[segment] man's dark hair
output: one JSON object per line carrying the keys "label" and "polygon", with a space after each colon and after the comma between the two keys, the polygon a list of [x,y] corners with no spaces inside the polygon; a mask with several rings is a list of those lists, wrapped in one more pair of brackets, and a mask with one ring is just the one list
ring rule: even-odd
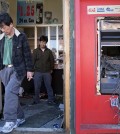
{"label": "man's dark hair", "polygon": [[43,35],[42,35],[39,40],[39,41],[43,41],[47,43],[48,41],[48,37]]}
{"label": "man's dark hair", "polygon": [[0,13],[0,25],[2,26],[4,24],[8,26],[10,26],[11,23],[13,23],[13,21],[11,17],[8,13]]}

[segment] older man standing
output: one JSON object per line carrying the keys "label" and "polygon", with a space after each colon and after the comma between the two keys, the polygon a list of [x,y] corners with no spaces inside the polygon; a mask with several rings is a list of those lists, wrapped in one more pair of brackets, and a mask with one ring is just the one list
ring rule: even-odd
{"label": "older man standing", "polygon": [[40,89],[42,82],[43,79],[45,86],[47,90],[48,98],[48,102],[46,102],[50,105],[55,105],[54,99],[55,100],[52,87],[51,88],[51,83],[52,79],[51,74],[54,68],[54,59],[52,51],[48,48],[47,47],[46,45],[48,41],[48,37],[43,35],[42,35],[39,40],[39,44],[38,48],[34,49],[33,53],[33,57],[34,71],[35,71],[34,76],[34,81],[35,91],[35,95],[33,105],[39,103],[39,99]]}

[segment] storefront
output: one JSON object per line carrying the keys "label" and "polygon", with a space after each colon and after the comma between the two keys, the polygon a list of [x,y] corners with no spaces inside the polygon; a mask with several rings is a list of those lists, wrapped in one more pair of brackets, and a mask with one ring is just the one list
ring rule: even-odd
{"label": "storefront", "polygon": [[[65,38],[67,44],[64,48],[63,21],[63,4],[62,0],[56,0],[56,2],[53,1],[55,0],[12,0],[14,1],[6,0],[7,1],[1,0],[1,11],[9,12],[12,17],[14,22],[14,26],[20,31],[21,31],[25,32],[28,38],[29,43],[30,45],[31,51],[32,53],[33,49],[37,48],[38,42],[38,40],[41,35],[45,35],[48,36],[48,42],[47,46],[53,51],[55,59],[55,67],[53,73],[53,84],[52,82],[54,92],[58,95],[62,95],[64,100],[65,100],[64,103],[67,107],[68,108],[65,113],[65,123],[66,123],[64,128],[68,130],[69,131],[69,82],[69,58],[67,58],[69,54],[69,53],[66,54],[67,62],[66,66],[68,67],[64,67],[64,50],[66,51],[69,49],[65,49],[69,46],[68,38]],[[67,89],[68,90],[64,91],[65,86],[64,85],[64,81],[67,76],[67,83],[68,85],[66,85]],[[66,96],[63,95],[67,93],[67,98],[65,101]],[[3,107],[2,104],[2,100],[1,103],[1,108]],[[68,16],[65,13],[64,17]],[[66,4],[68,7],[68,0]],[[67,30],[69,27],[69,25],[67,25]],[[68,70],[65,72],[64,74],[64,70]],[[70,20],[68,18],[68,20],[66,22]],[[27,86],[27,84],[24,85]],[[67,13],[68,15],[68,10]],[[68,33],[69,35],[69,30]]]}
{"label": "storefront", "polygon": [[75,106],[75,126],[76,134],[80,134],[111,133],[120,133],[119,120],[119,88],[118,86],[119,76],[116,75],[119,74],[119,69],[114,67],[115,65],[119,67],[119,57],[120,53],[119,51],[120,45],[119,40],[120,42],[120,34],[119,30],[120,24],[120,9],[119,0],[113,0],[115,1],[109,0],[104,1],[98,0],[75,0],[75,31],[76,61],[76,86],[75,101],[76,99]]}
{"label": "storefront", "polygon": [[[94,134],[98,133],[102,134],[109,133],[120,133],[120,129],[119,124],[120,124],[119,97],[119,86],[120,74],[119,70],[120,54],[120,4],[119,0],[105,0],[107,1],[99,0],[68,0],[60,1],[57,7],[55,0],[49,1],[51,0],[38,0],[35,5],[29,1],[25,7],[24,0],[19,0],[15,3],[18,5],[14,8],[10,6],[10,12],[14,20],[15,24],[17,28],[23,31],[28,35],[28,39],[32,50],[37,47],[37,41],[38,37],[42,34],[48,35],[49,43],[48,41],[48,46],[54,51],[56,59],[55,68],[63,71],[63,75],[59,76],[63,79],[63,92],[65,108],[64,115],[65,123],[65,132],[73,134]],[[13,5],[13,1],[9,1],[9,5]],[[29,12],[23,12],[23,8],[24,9]],[[34,11],[38,14],[34,16]],[[60,10],[58,11],[53,11],[53,9]],[[19,11],[17,15],[16,16],[16,11]],[[37,10],[33,10],[33,6]],[[47,5],[52,5],[51,8]],[[53,14],[57,12],[57,15]]]}

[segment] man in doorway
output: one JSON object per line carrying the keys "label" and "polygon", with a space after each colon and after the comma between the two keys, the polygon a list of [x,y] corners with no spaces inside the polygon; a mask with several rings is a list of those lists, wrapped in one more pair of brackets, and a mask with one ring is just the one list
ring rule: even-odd
{"label": "man in doorway", "polygon": [[0,29],[2,32],[2,34],[0,34],[0,78],[3,83],[5,87],[4,104],[4,108],[3,112],[5,123],[1,131],[4,133],[8,133],[10,132],[19,125],[25,122],[25,119],[24,114],[19,102],[19,93],[21,85],[23,78],[27,75],[28,80],[31,80],[33,76],[33,68],[31,52],[29,46],[27,39],[25,34],[18,31],[13,25],[13,21],[11,17],[8,13],[1,13],[0,16]]}
{"label": "man in doorway", "polygon": [[35,93],[34,100],[33,104],[38,104],[39,102],[39,97],[40,91],[42,80],[44,81],[45,86],[47,90],[48,98],[48,104],[52,105],[55,104],[54,99],[53,88],[52,90],[51,83],[52,79],[51,74],[54,68],[54,58],[52,52],[46,45],[48,41],[48,37],[43,35],[44,36],[41,36],[39,40],[39,44],[38,48],[36,48],[33,52],[33,56],[34,72],[34,81]]}

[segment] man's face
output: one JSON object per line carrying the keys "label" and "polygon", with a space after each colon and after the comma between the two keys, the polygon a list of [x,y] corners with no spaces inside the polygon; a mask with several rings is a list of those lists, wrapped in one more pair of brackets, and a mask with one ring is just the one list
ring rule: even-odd
{"label": "man's face", "polygon": [[45,48],[46,46],[46,42],[44,41],[39,41],[40,48]]}
{"label": "man's face", "polygon": [[13,28],[13,24],[12,23],[8,26],[3,23],[1,26],[0,30],[4,33],[9,36],[12,34]]}

